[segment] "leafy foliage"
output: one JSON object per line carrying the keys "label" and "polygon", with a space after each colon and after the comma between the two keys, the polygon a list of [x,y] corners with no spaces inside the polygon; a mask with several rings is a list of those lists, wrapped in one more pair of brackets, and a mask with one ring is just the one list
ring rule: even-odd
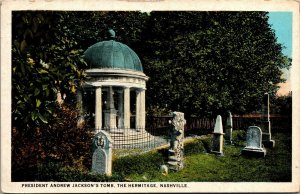
{"label": "leafy foliage", "polygon": [[276,96],[273,98],[269,100],[271,100],[271,104],[270,111],[273,113],[289,116],[292,116],[292,94],[290,93],[289,95],[285,96]]}
{"label": "leafy foliage", "polygon": [[233,130],[232,133],[232,140],[234,145],[239,146],[244,146],[246,139],[246,131],[244,130]]}
{"label": "leafy foliage", "polygon": [[28,125],[32,122],[39,124],[45,122],[55,114],[55,99],[58,91],[70,97],[83,78],[82,69],[85,65],[81,55],[83,51],[93,44],[104,39],[108,28],[112,28],[116,31],[117,39],[133,48],[141,58],[145,72],[150,78],[147,84],[147,109],[149,113],[166,113],[173,109],[185,112],[187,116],[194,115],[200,115],[220,114],[229,109],[235,113],[241,113],[250,112],[259,108],[263,93],[268,92],[274,95],[278,88],[277,84],[284,81],[281,77],[281,68],[290,66],[291,60],[282,54],[282,46],[276,42],[276,38],[267,21],[268,17],[267,12],[153,12],[149,13],[133,12],[38,12],[13,12],[13,70],[12,74],[13,82],[13,124],[17,126],[24,122]]}
{"label": "leafy foliage", "polygon": [[139,12],[131,11],[102,11],[98,12],[82,11],[74,11],[70,12],[56,12],[64,17],[64,24],[67,29],[71,29],[67,36],[69,36],[76,40],[78,49],[86,50],[90,46],[94,44],[107,38],[107,29],[113,29],[116,33],[116,40],[121,42],[133,48],[139,55],[140,46],[142,39],[142,29],[144,31],[147,20],[147,14]]}
{"label": "leafy foliage", "polygon": [[[144,20],[140,20],[145,14],[138,12],[70,12],[62,11],[58,12],[52,11],[14,11],[12,21],[12,129],[12,154],[13,180],[22,179],[22,174],[26,174],[30,177],[36,177],[37,165],[52,162],[60,162],[66,166],[71,166],[82,170],[89,169],[91,135],[88,128],[76,128],[77,115],[73,101],[76,90],[85,76],[83,72],[86,64],[82,57],[83,51],[89,46],[103,39],[107,28],[121,27],[116,32],[124,35],[123,41],[128,40],[132,44],[139,38],[140,34],[138,26],[142,25]],[[67,98],[63,101],[72,106],[58,106],[57,97],[59,93]],[[128,16],[124,19],[124,14]]]}
{"label": "leafy foliage", "polygon": [[199,138],[190,142],[185,142],[184,149],[184,154],[185,156],[194,154],[203,153],[210,153],[212,144],[212,137],[210,136],[205,136],[200,138]]}
{"label": "leafy foliage", "polygon": [[52,126],[46,124],[35,130],[32,130],[27,132],[23,131],[19,131],[14,128],[12,134],[12,174],[13,180],[19,180],[27,177],[23,177],[24,172],[28,172],[28,178],[37,176],[38,171],[37,166],[53,162],[58,163],[66,167],[72,167],[82,171],[86,171],[90,169],[91,161],[91,141],[92,137],[91,130],[85,127],[77,128],[77,112],[69,107],[63,106],[61,112],[59,112]]}
{"label": "leafy foliage", "polygon": [[146,35],[145,53],[142,57],[146,74],[151,78],[148,82],[147,99],[150,109],[159,107],[163,109],[167,106],[171,110],[180,110],[188,115],[206,115],[223,113],[228,109],[236,113],[250,112],[259,108],[261,98],[265,92],[275,94],[278,88],[277,84],[284,81],[281,77],[281,68],[290,66],[290,60],[282,54],[282,46],[276,42],[276,38],[267,21],[269,16],[264,12],[151,12],[149,22],[150,28]]}
{"label": "leafy foliage", "polygon": [[69,99],[72,99],[77,88],[81,83],[84,76],[83,71],[86,66],[86,64],[82,57],[83,51],[93,44],[104,39],[108,28],[114,28],[118,34],[117,39],[131,46],[140,44],[142,27],[145,25],[147,13],[135,12],[72,12],[62,11],[58,12],[48,11],[14,11],[12,20],[13,24],[12,35],[13,39],[12,56],[12,81],[13,89],[12,110],[13,126],[24,128],[28,128],[38,126],[42,123],[46,123],[55,117],[56,111],[60,108],[56,104],[57,93],[60,92],[62,96],[66,95]]}
{"label": "leafy foliage", "polygon": [[161,164],[162,166],[163,162],[163,159],[161,154],[159,153],[155,153],[149,152],[149,153],[138,155],[128,156],[122,157],[117,160],[116,159],[113,163],[113,170],[114,172],[118,172],[123,175],[132,174],[139,174],[146,171],[158,171]]}
{"label": "leafy foliage", "polygon": [[85,63],[81,57],[82,51],[76,48],[77,42],[69,35],[71,30],[63,24],[67,22],[61,14],[53,12],[17,12],[13,13],[12,21],[14,25],[12,31],[13,42],[12,53],[12,108],[12,121],[14,127],[25,129],[37,126],[44,123],[48,123],[48,120],[53,118],[57,113],[58,108],[56,103],[57,93],[66,94],[69,96],[76,91],[76,88],[80,83],[83,77],[83,71],[79,68],[85,66]]}

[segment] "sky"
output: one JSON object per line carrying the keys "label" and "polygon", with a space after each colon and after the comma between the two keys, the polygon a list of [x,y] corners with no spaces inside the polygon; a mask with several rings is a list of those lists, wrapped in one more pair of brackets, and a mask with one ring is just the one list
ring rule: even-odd
{"label": "sky", "polygon": [[[292,56],[292,12],[269,12],[269,25],[270,23],[272,29],[274,29],[276,37],[277,37],[277,41],[282,44],[285,48],[283,49],[283,53],[289,57],[291,58]],[[280,84],[281,88],[278,92],[279,95],[284,95],[288,94],[289,91],[291,91],[290,82],[290,72],[287,70],[283,70],[284,74],[283,77],[287,79],[287,83]]]}

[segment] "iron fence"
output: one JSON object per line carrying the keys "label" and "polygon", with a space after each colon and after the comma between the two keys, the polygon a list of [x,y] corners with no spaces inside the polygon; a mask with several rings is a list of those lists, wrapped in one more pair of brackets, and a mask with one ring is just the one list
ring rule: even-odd
{"label": "iron fence", "polygon": [[[187,123],[185,127],[185,132],[193,132],[198,131],[198,133],[203,134],[211,133],[214,129],[215,123],[215,118],[201,117],[192,117],[187,119]],[[272,132],[291,132],[292,124],[292,116],[276,115],[270,115],[270,119]],[[255,125],[259,126],[261,121],[260,115],[253,116],[233,115],[233,130],[246,130],[250,126]],[[172,119],[172,116],[149,116],[147,119],[147,126],[160,130],[169,125],[168,121]],[[222,121],[223,123],[224,128],[226,124],[226,117],[223,117]]]}
{"label": "iron fence", "polygon": [[[292,117],[290,116],[286,116],[280,115],[272,116],[271,114],[270,118],[271,128],[272,133],[281,132],[285,132],[290,133],[292,129]],[[258,116],[245,117],[243,116],[233,116],[233,129],[236,129],[245,130],[250,126],[256,125],[259,126],[261,121],[261,118]]]}
{"label": "iron fence", "polygon": [[169,142],[168,131],[169,129],[170,128],[166,127],[160,130],[159,130],[152,128],[103,128],[101,129],[109,133],[114,142],[113,143],[113,148],[116,149],[150,149],[164,145],[168,144]]}
{"label": "iron fence", "polygon": [[[159,146],[169,144],[169,130],[172,128],[168,121],[172,119],[172,116],[155,117],[151,117],[147,117],[147,124],[146,128],[105,128],[101,129],[108,132],[114,141],[114,149],[151,149]],[[185,136],[196,135],[203,135],[207,134],[212,133],[214,128],[215,122],[215,118],[209,118],[191,117],[188,121],[185,127]],[[272,133],[281,132],[291,132],[292,118],[287,116],[271,116],[270,119],[271,123],[271,127]],[[259,116],[253,116],[249,117],[241,116],[233,116],[233,130],[246,130],[250,126],[255,125],[259,126],[261,120]],[[223,118],[223,127],[225,127],[226,122],[226,118]]]}

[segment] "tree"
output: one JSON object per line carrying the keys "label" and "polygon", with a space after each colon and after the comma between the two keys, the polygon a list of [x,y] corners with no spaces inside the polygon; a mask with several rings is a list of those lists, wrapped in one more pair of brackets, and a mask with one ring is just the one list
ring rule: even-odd
{"label": "tree", "polygon": [[265,92],[275,94],[278,88],[277,84],[284,81],[281,77],[281,68],[290,66],[291,60],[282,54],[282,46],[276,42],[276,38],[268,23],[268,14],[264,12],[154,12],[148,13],[130,12],[13,12],[13,70],[12,74],[13,82],[13,124],[26,123],[32,122],[36,124],[47,121],[56,109],[55,101],[57,92],[66,93],[70,96],[76,89],[83,77],[82,70],[85,64],[81,56],[83,51],[93,44],[104,39],[107,28],[112,28],[116,31],[117,39],[133,48],[141,58],[144,67],[144,71],[150,78],[147,84],[147,100],[148,112],[159,109],[182,111],[189,115],[207,115],[211,113],[219,114],[229,109],[236,113],[249,112],[260,108],[261,98]]}
{"label": "tree", "polygon": [[268,23],[268,14],[264,12],[151,12],[145,39],[144,50],[142,58],[146,74],[151,78],[148,82],[147,99],[150,110],[158,107],[163,108],[168,107],[169,110],[178,110],[184,112],[189,116],[194,115],[222,114],[227,110],[237,113],[251,112],[260,108],[261,98],[265,92],[275,94],[278,88],[277,84],[284,81],[281,77],[281,68],[290,66],[290,60],[282,54],[282,46],[276,42],[276,38]]}
{"label": "tree", "polygon": [[282,96],[276,96],[270,99],[271,103],[270,101],[271,106],[270,109],[271,113],[279,114],[287,116],[292,116],[292,93],[291,91],[288,95]]}
{"label": "tree", "polygon": [[126,44],[131,47],[141,47],[139,46],[133,46],[140,43],[142,38],[142,30],[144,30],[148,15],[146,13],[131,11],[101,11],[97,12],[83,11],[74,11],[70,12],[57,12],[63,16],[64,22],[65,27],[70,30],[69,34],[67,36],[73,37],[74,40],[76,40],[78,48],[85,50],[90,46],[100,41],[105,40],[107,33],[108,29],[113,29],[116,33],[116,40]]}
{"label": "tree", "polygon": [[66,28],[63,17],[60,13],[47,11],[47,12],[36,11],[28,12],[18,11],[13,13],[12,24],[13,22],[12,37],[13,37],[12,50],[12,123],[14,127],[25,129],[38,126],[43,123],[47,123],[49,119],[56,115],[56,111],[59,110],[56,103],[57,93],[68,94],[75,93],[76,88],[80,83],[83,77],[83,71],[79,68],[85,65],[84,61],[81,57],[82,51],[76,48],[77,43],[72,37],[68,36],[70,29]]}

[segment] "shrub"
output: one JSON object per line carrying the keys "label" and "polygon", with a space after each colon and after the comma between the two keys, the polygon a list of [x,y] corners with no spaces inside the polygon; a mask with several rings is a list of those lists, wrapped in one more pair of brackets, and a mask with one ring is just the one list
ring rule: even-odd
{"label": "shrub", "polygon": [[211,129],[203,128],[191,129],[187,128],[185,131],[185,135],[186,137],[191,136],[198,136],[207,135],[211,133],[212,132]]}
{"label": "shrub", "polygon": [[232,135],[232,140],[234,145],[240,146],[244,146],[244,145],[246,138],[246,131],[244,130],[233,130]]}
{"label": "shrub", "polygon": [[36,166],[32,166],[24,167],[23,166],[16,169],[12,170],[11,175],[11,180],[15,182],[24,181],[24,180],[29,181],[36,181],[37,179],[37,174],[38,170]]}
{"label": "shrub", "polygon": [[138,155],[132,155],[119,158],[114,161],[113,162],[113,172],[117,172],[117,173],[122,175],[131,174],[137,174],[145,172],[145,171],[149,172],[154,171],[158,171],[159,167],[164,163],[162,154],[161,154],[157,152],[149,152],[144,154]]}
{"label": "shrub", "polygon": [[212,146],[213,142],[212,135],[208,135],[207,138],[202,139],[201,141],[203,144],[204,148],[205,148],[207,153],[210,153]]}
{"label": "shrub", "polygon": [[[77,128],[77,112],[72,106],[63,105],[61,108],[61,112],[58,113],[55,122],[52,124],[45,125],[40,128],[33,129],[28,131],[20,130],[22,129],[13,128],[12,133],[12,181],[27,181],[38,178],[40,175],[36,166],[39,164],[47,164],[50,162],[58,163],[63,163],[64,166],[70,166],[82,170],[90,169],[91,159],[91,141],[92,135],[88,127]],[[23,174],[28,174],[28,177]]]}
{"label": "shrub", "polygon": [[194,154],[201,153],[205,152],[208,153],[210,152],[211,144],[211,138],[210,136],[206,136],[201,138],[195,139],[184,144],[184,154],[186,155],[190,155]]}

